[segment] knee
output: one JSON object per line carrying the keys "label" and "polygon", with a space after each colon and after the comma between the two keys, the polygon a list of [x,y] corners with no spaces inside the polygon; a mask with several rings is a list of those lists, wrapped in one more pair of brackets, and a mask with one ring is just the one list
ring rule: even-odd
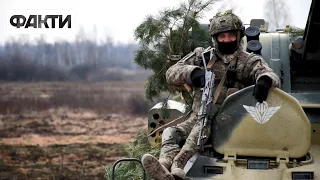
{"label": "knee", "polygon": [[171,144],[178,144],[180,147],[180,145],[182,141],[182,134],[177,128],[173,127],[169,127],[165,129],[162,134],[162,145]]}

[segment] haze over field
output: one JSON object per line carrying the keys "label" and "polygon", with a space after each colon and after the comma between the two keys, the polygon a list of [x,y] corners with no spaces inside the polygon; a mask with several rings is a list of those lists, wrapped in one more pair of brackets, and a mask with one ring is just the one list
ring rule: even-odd
{"label": "haze over field", "polygon": [[[180,0],[164,0],[160,1],[140,0],[134,1],[126,0],[112,1],[94,0],[90,1],[86,0],[81,1],[71,0],[42,1],[40,0],[1,0],[0,5],[0,47],[0,80],[4,80],[15,81],[19,80],[26,81],[76,81],[83,80],[87,81],[116,80],[146,80],[150,72],[142,68],[134,62],[134,58],[139,47],[138,42],[134,40],[133,32],[145,19],[147,15],[157,15],[162,8],[176,7],[182,2],[188,2]],[[231,9],[241,17],[244,23],[250,23],[251,18],[264,18],[270,22],[270,29],[272,30],[278,27],[282,28],[288,24],[301,28],[305,27],[307,17],[311,0],[244,0],[240,1],[234,0],[217,0],[212,9],[205,13],[200,20],[200,23],[208,23],[208,21],[216,12]],[[76,11],[76,30],[74,35],[54,34],[38,34],[18,35],[7,31],[6,25],[8,10],[18,10],[70,9]]]}

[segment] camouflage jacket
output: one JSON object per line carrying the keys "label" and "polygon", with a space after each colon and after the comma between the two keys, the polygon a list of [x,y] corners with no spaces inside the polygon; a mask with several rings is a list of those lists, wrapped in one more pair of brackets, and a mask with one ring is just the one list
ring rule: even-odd
{"label": "camouflage jacket", "polygon": [[[212,68],[215,74],[215,80],[216,88],[223,76],[227,70],[230,62],[236,55],[237,61],[233,77],[232,80],[227,74],[227,78],[223,88],[220,93],[217,104],[221,104],[223,101],[229,94],[228,90],[236,88],[237,89],[241,89],[248,86],[253,85],[260,77],[264,75],[269,76],[273,80],[272,87],[276,87],[280,88],[280,82],[279,78],[262,58],[262,57],[257,55],[248,53],[244,51],[241,45],[236,52],[232,55],[223,55],[216,51],[212,48],[205,49],[201,47],[196,48],[193,52],[189,54],[184,57],[179,61],[168,69],[166,73],[166,78],[169,86],[183,86],[183,84],[187,84],[192,87],[191,77],[191,72],[197,68],[203,68],[201,53],[205,51],[210,51],[212,57],[216,59],[216,61]],[[192,109],[197,112],[200,106],[202,91],[198,88],[193,88],[193,104]]]}

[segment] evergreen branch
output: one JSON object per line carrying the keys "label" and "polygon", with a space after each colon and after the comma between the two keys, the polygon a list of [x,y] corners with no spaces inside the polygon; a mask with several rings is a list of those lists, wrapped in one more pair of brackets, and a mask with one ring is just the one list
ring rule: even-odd
{"label": "evergreen branch", "polygon": [[166,68],[175,63],[176,62],[168,62],[166,57],[173,55],[179,55],[182,57],[192,51],[193,51],[196,46],[206,47],[210,45],[211,39],[207,31],[203,29],[197,19],[200,12],[207,10],[210,5],[220,0],[188,0],[188,3],[181,3],[179,7],[162,9],[157,16],[148,15],[144,21],[136,28],[134,34],[136,39],[142,46],[137,52],[134,61],[143,68],[152,70],[153,74],[149,77],[145,92],[147,99],[151,100],[155,97],[160,95],[161,92],[168,91],[168,86],[164,72]]}

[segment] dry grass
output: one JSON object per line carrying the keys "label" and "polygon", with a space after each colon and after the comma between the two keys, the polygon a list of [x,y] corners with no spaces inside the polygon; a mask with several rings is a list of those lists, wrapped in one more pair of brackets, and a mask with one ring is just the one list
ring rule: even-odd
{"label": "dry grass", "polygon": [[144,86],[145,82],[115,82],[93,83],[74,83],[66,82],[62,83],[5,83],[0,86],[0,114],[17,114],[32,111],[40,111],[47,110],[51,108],[66,107],[75,109],[80,108],[89,109],[103,114],[110,113],[115,113],[139,115],[145,115],[152,104],[145,99],[144,94]]}
{"label": "dry grass", "polygon": [[154,103],[148,102],[144,97],[144,82],[120,82],[86,83],[45,83],[1,83],[0,88],[0,162],[0,177],[6,179],[103,179],[105,166],[111,164],[120,157],[129,156],[125,150],[122,145],[132,142],[137,132],[147,128],[147,112]]}
{"label": "dry grass", "polygon": [[118,156],[127,156],[123,146],[119,144],[97,143],[99,144],[86,144],[52,145],[43,147],[39,146],[5,145],[0,145],[0,154],[2,158],[0,160],[0,177],[4,179],[72,179],[103,179],[105,165],[114,162]]}

